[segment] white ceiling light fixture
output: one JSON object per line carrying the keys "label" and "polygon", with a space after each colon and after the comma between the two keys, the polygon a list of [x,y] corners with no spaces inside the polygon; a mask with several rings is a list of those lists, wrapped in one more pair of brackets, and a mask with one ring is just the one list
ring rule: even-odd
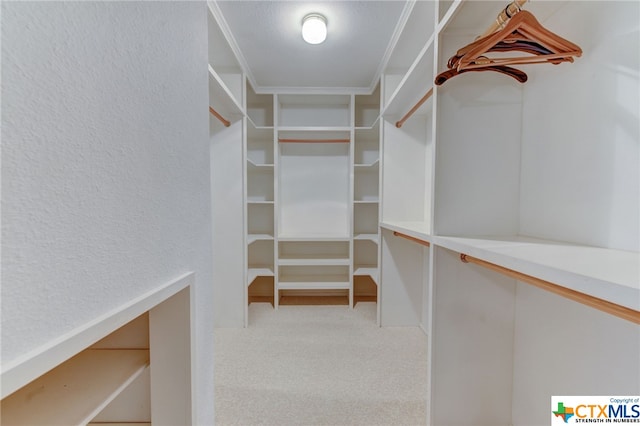
{"label": "white ceiling light fixture", "polygon": [[302,25],[302,36],[305,41],[310,44],[319,44],[325,41],[327,34],[326,20],[324,16],[314,13],[315,14],[310,14],[304,17]]}

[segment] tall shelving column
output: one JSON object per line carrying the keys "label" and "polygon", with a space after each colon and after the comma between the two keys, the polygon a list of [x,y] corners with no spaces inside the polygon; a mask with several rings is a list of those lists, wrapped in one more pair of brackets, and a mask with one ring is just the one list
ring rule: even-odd
{"label": "tall shelving column", "polygon": [[257,94],[247,82],[247,121],[246,144],[244,164],[246,168],[245,190],[246,246],[245,257],[247,261],[245,309],[245,324],[248,324],[248,305],[252,302],[264,302],[275,303],[273,278],[275,274],[275,231],[274,227],[275,185],[275,167],[273,141],[274,134],[273,117],[273,95]]}
{"label": "tall shelving column", "polygon": [[279,227],[280,184],[280,160],[278,136],[278,125],[280,121],[279,102],[278,94],[274,94],[272,101],[273,132],[272,147],[274,166],[274,205],[272,221],[274,234],[274,262],[273,303],[274,309],[278,310],[280,299],[280,295],[278,279],[279,275],[279,267],[278,263],[279,253],[279,236],[280,232]]}
{"label": "tall shelving column", "polygon": [[[379,311],[379,320],[382,326],[421,326],[426,334],[429,328],[429,269],[431,252],[426,243],[431,240],[432,226],[432,198],[434,150],[433,96],[419,104],[433,86],[434,56],[435,2],[418,2],[414,4],[405,26],[394,48],[382,77],[382,192],[380,260],[381,266],[381,278]],[[405,238],[398,237],[395,233],[422,240],[425,244],[417,244]]]}
{"label": "tall shelving column", "polygon": [[[356,112],[356,108],[355,95],[352,94],[350,98],[350,133],[349,138],[350,142],[349,147],[349,200],[355,200],[355,140]],[[353,237],[354,231],[355,204],[349,203],[349,252],[349,280],[351,288],[348,299],[349,307],[352,308],[356,305],[355,296],[356,280],[355,276],[356,268],[355,259],[355,242]]]}
{"label": "tall shelving column", "polygon": [[[358,283],[358,300],[371,301],[378,299],[379,276],[379,229],[378,225],[380,214],[380,125],[379,117],[380,111],[380,86],[378,85],[371,95],[355,95],[353,103],[354,119],[352,158],[353,172],[352,239],[353,279],[354,291]],[[370,285],[375,283],[375,289]]]}
{"label": "tall shelving column", "polygon": [[247,130],[245,76],[242,68],[224,34],[221,13],[215,2],[208,2],[208,53],[210,125],[209,131],[211,182],[212,259],[213,281],[214,325],[220,326],[242,327],[246,320],[246,311],[242,304],[246,301],[246,271],[245,215],[245,199],[243,195],[243,187],[246,177],[245,166],[241,160],[245,155],[245,137]]}
{"label": "tall shelving column", "polygon": [[275,112],[276,216],[276,300],[285,291],[290,295],[338,295],[347,292],[352,301],[351,262],[350,250],[351,238],[350,173],[352,130],[352,95],[274,95]]}

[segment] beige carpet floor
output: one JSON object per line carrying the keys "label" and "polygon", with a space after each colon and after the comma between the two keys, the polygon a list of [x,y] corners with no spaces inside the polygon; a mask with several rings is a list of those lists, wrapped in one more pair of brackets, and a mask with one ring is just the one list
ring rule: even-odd
{"label": "beige carpet floor", "polygon": [[411,327],[379,328],[375,324],[376,308],[375,303],[358,303],[353,311],[346,306],[281,306],[277,312],[268,304],[250,304],[250,326],[244,329],[219,328],[215,332],[215,400],[216,426],[234,425],[369,425],[422,425],[426,423],[427,374],[427,352],[426,337],[420,329]]}

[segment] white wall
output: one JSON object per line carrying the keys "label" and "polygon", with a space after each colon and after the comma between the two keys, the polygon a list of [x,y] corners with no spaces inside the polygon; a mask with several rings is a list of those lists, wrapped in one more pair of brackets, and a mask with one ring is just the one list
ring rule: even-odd
{"label": "white wall", "polygon": [[349,188],[349,148],[347,144],[281,144],[279,162],[279,236],[308,237],[318,235],[342,236],[347,237],[349,233],[349,205],[350,201]]}
{"label": "white wall", "polygon": [[569,2],[543,25],[580,46],[584,53],[571,64],[532,66],[526,69],[530,79],[524,86],[520,228],[522,234],[624,250],[640,250],[640,132],[638,125],[640,82],[638,76],[640,65],[640,28],[638,21],[640,6],[638,2]]}
{"label": "white wall", "polygon": [[30,356],[29,352],[144,293],[189,271],[195,271],[196,371],[197,424],[213,424],[213,371],[210,186],[207,98],[207,12],[205,3],[134,2],[48,3],[2,2],[2,365]]}

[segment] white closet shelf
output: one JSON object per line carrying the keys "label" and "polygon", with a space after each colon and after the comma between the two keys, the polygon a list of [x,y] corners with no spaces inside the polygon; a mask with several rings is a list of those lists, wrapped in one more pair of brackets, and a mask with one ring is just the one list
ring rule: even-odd
{"label": "white closet shelf", "polygon": [[269,143],[273,143],[274,126],[257,126],[253,121],[249,120],[249,124],[250,124],[247,128],[247,135],[248,139],[253,140],[258,140],[263,141]]}
{"label": "white closet shelf", "polygon": [[109,349],[87,349],[2,400],[2,424],[22,425],[66,424],[70,425],[85,424],[89,422],[149,366],[149,351],[134,349],[113,350]]}
{"label": "white closet shelf", "polygon": [[268,266],[259,266],[250,266],[248,269],[248,285],[252,285],[250,284],[259,276],[274,276],[274,271],[272,267]]}
{"label": "white closet shelf", "polygon": [[264,126],[256,124],[251,117],[247,113],[247,118],[249,123],[251,127],[252,128],[259,131],[273,131],[274,127],[275,126]]}
{"label": "white closet shelf", "polygon": [[563,287],[639,311],[640,307],[640,254],[636,252],[609,249],[531,238],[522,236],[487,238],[470,238],[438,236],[433,238],[436,245],[486,261]]}
{"label": "white closet shelf", "polygon": [[274,167],[274,164],[270,163],[266,164],[262,164],[256,163],[250,159],[247,159],[248,167],[248,171],[251,172],[264,172],[273,171]]}
{"label": "white closet shelf", "polygon": [[351,132],[351,127],[347,126],[279,126],[278,129],[279,132]]}
{"label": "white closet shelf", "polygon": [[366,240],[371,241],[377,244],[379,243],[379,238],[377,233],[359,233],[354,235],[354,240]]}
{"label": "white closet shelf", "polygon": [[360,266],[356,266],[353,273],[354,276],[370,276],[377,285],[379,282],[379,275],[378,268],[374,265],[362,265]]}
{"label": "white closet shelf", "polygon": [[354,203],[359,204],[378,204],[379,202],[378,198],[373,200],[354,200]]}
{"label": "white closet shelf", "polygon": [[265,241],[274,240],[274,236],[270,234],[248,234],[247,239],[247,244],[250,245],[255,242],[258,241]]}
{"label": "white closet shelf", "polygon": [[104,423],[106,422],[101,422],[99,423],[88,423],[88,426],[151,426],[151,423],[144,423],[136,422],[130,423],[116,422]]}
{"label": "white closet shelf", "polygon": [[281,276],[278,285],[278,290],[311,290],[334,289],[350,289],[350,284],[348,276],[340,275],[306,275],[304,276]]}
{"label": "white closet shelf", "polygon": [[218,112],[223,115],[226,119],[231,121],[231,118],[241,115],[245,115],[244,110],[216,71],[209,64],[208,68],[209,72],[209,97],[211,106]]}
{"label": "white closet shelf", "polygon": [[316,256],[306,255],[301,255],[297,256],[292,256],[280,257],[278,260],[278,264],[282,266],[349,266],[351,260],[347,257],[341,256],[336,256],[320,255]]}
{"label": "white closet shelf", "polygon": [[369,172],[377,172],[379,169],[379,159],[376,159],[374,162],[370,163],[360,163],[354,164],[356,171]]}
{"label": "white closet shelf", "polygon": [[380,116],[378,116],[378,117],[372,126],[358,126],[354,127],[354,130],[360,132],[360,131],[377,130],[378,121],[380,120]]}
{"label": "white closet shelf", "polygon": [[333,242],[331,241],[340,242],[345,242],[350,240],[349,236],[339,235],[330,235],[322,234],[320,235],[296,236],[286,235],[282,235],[278,236],[278,241],[289,242]]}
{"label": "white closet shelf", "polygon": [[[434,36],[432,35],[407,72],[390,98],[381,114],[381,116],[399,118],[404,115],[424,96],[427,91],[433,87],[434,73],[433,60],[433,56],[430,51],[433,47]],[[432,99],[428,99],[413,115],[419,115],[431,110],[432,103]]]}
{"label": "white closet shelf", "polygon": [[270,204],[274,204],[274,201],[272,200],[247,200],[247,203],[250,204],[264,204],[266,205]]}
{"label": "white closet shelf", "polygon": [[420,222],[416,221],[414,222],[406,221],[408,222],[398,221],[385,221],[380,223],[381,228],[401,233],[420,240],[431,243],[432,239],[428,224],[425,222]]}

